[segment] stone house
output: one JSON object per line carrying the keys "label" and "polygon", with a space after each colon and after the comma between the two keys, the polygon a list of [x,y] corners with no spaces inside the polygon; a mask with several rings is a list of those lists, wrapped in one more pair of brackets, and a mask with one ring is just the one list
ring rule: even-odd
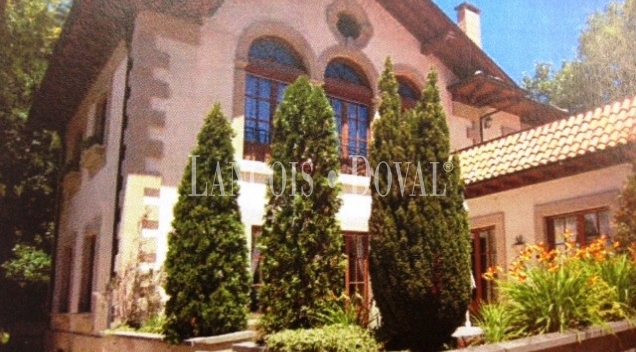
{"label": "stone house", "polygon": [[[453,22],[430,0],[319,0],[315,1],[197,0],[154,1],[142,0],[75,1],[30,116],[33,125],[58,130],[63,135],[65,170],[60,197],[51,328],[58,347],[64,349],[75,335],[96,334],[109,327],[111,306],[106,294],[110,280],[138,258],[142,269],[159,268],[165,258],[177,188],[205,115],[219,101],[237,133],[234,144],[243,178],[239,200],[254,269],[259,256],[255,248],[264,211],[271,118],[284,88],[301,74],[325,88],[338,119],[342,146],[343,206],[339,215],[349,260],[343,282],[348,292],[370,297],[367,256],[369,244],[367,228],[371,199],[359,191],[369,184],[368,177],[358,174],[350,156],[365,155],[378,95],[377,81],[387,55],[393,59],[404,106],[414,105],[431,67],[439,72],[439,86],[451,134],[451,146],[461,154],[474,242],[475,274],[492,264],[504,265],[512,259],[516,240],[543,240],[558,245],[564,228],[575,229],[582,242],[612,228],[609,224],[619,190],[629,171],[628,160],[634,156],[636,101],[627,101],[573,117],[556,108],[534,102],[481,48],[480,12],[466,2],[457,7],[458,23]],[[478,279],[478,296],[487,300],[493,292]]]}

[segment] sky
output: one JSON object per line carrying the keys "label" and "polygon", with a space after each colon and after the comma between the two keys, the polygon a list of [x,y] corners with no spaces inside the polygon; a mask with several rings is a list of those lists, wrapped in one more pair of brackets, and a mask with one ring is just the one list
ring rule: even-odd
{"label": "sky", "polygon": [[[606,0],[470,0],[468,2],[481,9],[481,22],[483,50],[512,78],[520,84],[523,74],[533,75],[535,63],[540,62],[552,63],[554,67],[559,68],[563,60],[576,58],[579,34],[586,24],[587,17],[597,11],[602,11],[612,1]],[[456,22],[457,16],[454,8],[464,0],[433,0],[446,14],[450,19]]]}

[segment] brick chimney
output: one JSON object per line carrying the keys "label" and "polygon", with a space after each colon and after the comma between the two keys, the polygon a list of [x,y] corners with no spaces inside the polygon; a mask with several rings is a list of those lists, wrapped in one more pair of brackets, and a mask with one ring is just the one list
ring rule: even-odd
{"label": "brick chimney", "polygon": [[480,14],[480,10],[475,6],[466,2],[463,2],[454,9],[457,11],[458,21],[457,19],[458,25],[467,36],[475,43],[481,48],[482,47],[481,36]]}

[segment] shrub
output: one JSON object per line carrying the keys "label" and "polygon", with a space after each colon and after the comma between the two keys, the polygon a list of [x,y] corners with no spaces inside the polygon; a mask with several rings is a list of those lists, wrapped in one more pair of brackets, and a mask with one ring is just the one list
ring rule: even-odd
{"label": "shrub", "polygon": [[269,352],[340,352],[355,351],[366,352],[379,351],[380,347],[368,331],[358,326],[352,325],[330,325],[322,328],[291,330],[286,330],[267,336],[265,341]]}
{"label": "shrub", "polygon": [[[166,320],[164,331],[167,341],[175,343],[191,337],[215,335],[233,332],[246,328],[250,286],[246,239],[237,200],[239,188],[234,167],[234,150],[231,140],[234,133],[228,121],[217,104],[205,120],[198,137],[198,144],[191,155],[198,157],[196,169],[188,163],[179,190],[179,198],[174,209],[173,231],[168,236],[168,252],[165,264],[166,275],[166,292],[170,297],[165,307]],[[191,183],[196,179],[196,186]]]}
{"label": "shrub", "polygon": [[343,289],[344,273],[342,250],[343,242],[340,226],[336,216],[341,205],[339,183],[331,188],[328,175],[339,170],[338,143],[334,114],[322,89],[312,85],[307,77],[302,77],[287,88],[282,102],[274,117],[273,127],[271,164],[273,169],[273,177],[268,190],[268,201],[260,244],[262,251],[262,276],[263,284],[259,295],[263,315],[260,322],[260,328],[267,333],[285,329],[308,328],[316,325],[315,316],[327,308],[332,295],[339,296]]}
{"label": "shrub", "polygon": [[[607,239],[603,237],[585,247],[577,248],[574,241],[568,240],[565,249],[549,249],[541,244],[526,246],[512,263],[508,272],[500,278],[494,278],[501,268],[491,268],[484,276],[489,279],[495,280],[500,288],[502,297],[501,306],[508,315],[500,318],[510,327],[504,331],[513,332],[503,334],[485,318],[481,318],[487,335],[507,338],[517,335],[529,335],[575,329],[594,324],[603,324],[608,321],[627,318],[633,310],[628,305],[633,296],[635,263],[626,255],[613,253],[616,244],[611,248],[607,243]],[[481,308],[481,316],[493,320],[498,318],[490,305]]]}
{"label": "shrub", "polygon": [[[372,239],[370,255],[370,273],[374,297],[381,314],[383,335],[388,337],[389,348],[396,349],[436,350],[451,339],[451,335],[463,322],[470,299],[471,250],[467,214],[463,206],[463,183],[461,179],[458,160],[450,157],[449,133],[437,86],[437,75],[433,70],[429,75],[421,100],[414,109],[402,113],[397,81],[392,70],[392,65],[388,59],[379,85],[381,93],[380,116],[373,124],[373,141],[370,158],[372,169],[378,169],[371,179],[372,208],[369,223],[369,231]],[[447,172],[441,166],[452,160],[453,169]],[[440,168],[434,175],[433,166]],[[399,187],[405,183],[404,191]]]}

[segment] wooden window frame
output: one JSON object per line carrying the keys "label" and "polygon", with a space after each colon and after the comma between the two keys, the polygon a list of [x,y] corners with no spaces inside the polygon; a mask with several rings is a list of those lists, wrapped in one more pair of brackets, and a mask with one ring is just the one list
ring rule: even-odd
{"label": "wooden window frame", "polygon": [[[368,112],[367,121],[366,145],[367,155],[364,156],[368,158],[369,143],[371,139],[371,122],[373,113],[372,109],[373,103],[373,93],[371,89],[364,86],[357,85],[337,79],[331,78],[326,78],[324,87],[328,98],[338,100],[344,103],[351,103],[365,106]],[[341,173],[350,174],[354,173],[353,166],[353,161],[348,152],[349,133],[348,112],[343,106],[341,128],[339,139],[341,147],[341,153],[340,157],[341,165]],[[358,166],[355,172],[358,175],[366,175],[366,165],[362,159],[358,158],[357,164]]]}
{"label": "wooden window frame", "polygon": [[610,213],[610,207],[596,207],[583,210],[546,217],[547,237],[549,248],[554,249],[556,246],[556,235],[554,225],[554,221],[558,219],[564,219],[571,217],[576,217],[576,244],[580,246],[588,245],[585,230],[585,215],[590,214],[596,214],[596,228],[599,234],[599,237],[604,235],[611,236],[611,233],[602,235],[600,227],[600,219],[599,214],[605,212]]}
{"label": "wooden window frame", "polygon": [[[244,116],[245,120],[243,136],[244,149],[243,154],[244,159],[267,162],[271,155],[271,141],[273,122],[274,116],[279,103],[278,96],[278,89],[280,84],[288,85],[294,82],[299,76],[307,74],[306,70],[300,69],[296,67],[284,65],[254,57],[249,57],[247,66],[245,68],[245,87],[243,91],[244,97],[243,102],[245,107],[249,95],[247,91],[248,87],[247,82],[249,76],[270,81],[275,87],[271,87],[269,101],[270,108],[269,115],[269,123],[270,143],[267,144],[248,141],[246,137],[247,129],[246,127],[248,118],[246,108],[244,111]],[[299,60],[302,61],[299,55],[294,52],[294,54],[299,56]],[[287,48],[293,52],[293,48]],[[286,42],[282,44],[289,46]]]}
{"label": "wooden window frame", "polygon": [[[345,231],[343,234],[343,251],[347,258],[347,264],[345,274],[345,292],[351,299],[354,294],[360,294],[356,290],[352,290],[352,286],[361,285],[362,287],[362,300],[361,304],[366,308],[370,308],[370,284],[369,261],[369,255],[371,242],[371,238],[368,232],[363,232]],[[360,260],[360,263],[355,263],[353,270],[362,275],[362,281],[353,281],[351,276],[352,266],[352,262],[354,259],[350,254],[354,249],[350,247],[353,245],[352,240],[361,237],[362,239],[364,248],[362,250],[363,254],[362,258],[355,257],[356,260]]]}
{"label": "wooden window frame", "polygon": [[[486,271],[490,267],[497,264],[497,255],[496,230],[495,226],[489,226],[485,227],[475,228],[470,230],[472,247],[471,252],[471,261],[474,265],[472,273],[475,281],[475,285],[473,297],[471,304],[474,310],[483,302],[488,302],[492,301],[496,298],[496,294],[493,283],[481,278],[484,273],[483,267]],[[481,245],[480,236],[482,232],[487,232],[486,245],[487,247],[484,252]],[[482,255],[486,255],[486,265],[482,266]]]}

